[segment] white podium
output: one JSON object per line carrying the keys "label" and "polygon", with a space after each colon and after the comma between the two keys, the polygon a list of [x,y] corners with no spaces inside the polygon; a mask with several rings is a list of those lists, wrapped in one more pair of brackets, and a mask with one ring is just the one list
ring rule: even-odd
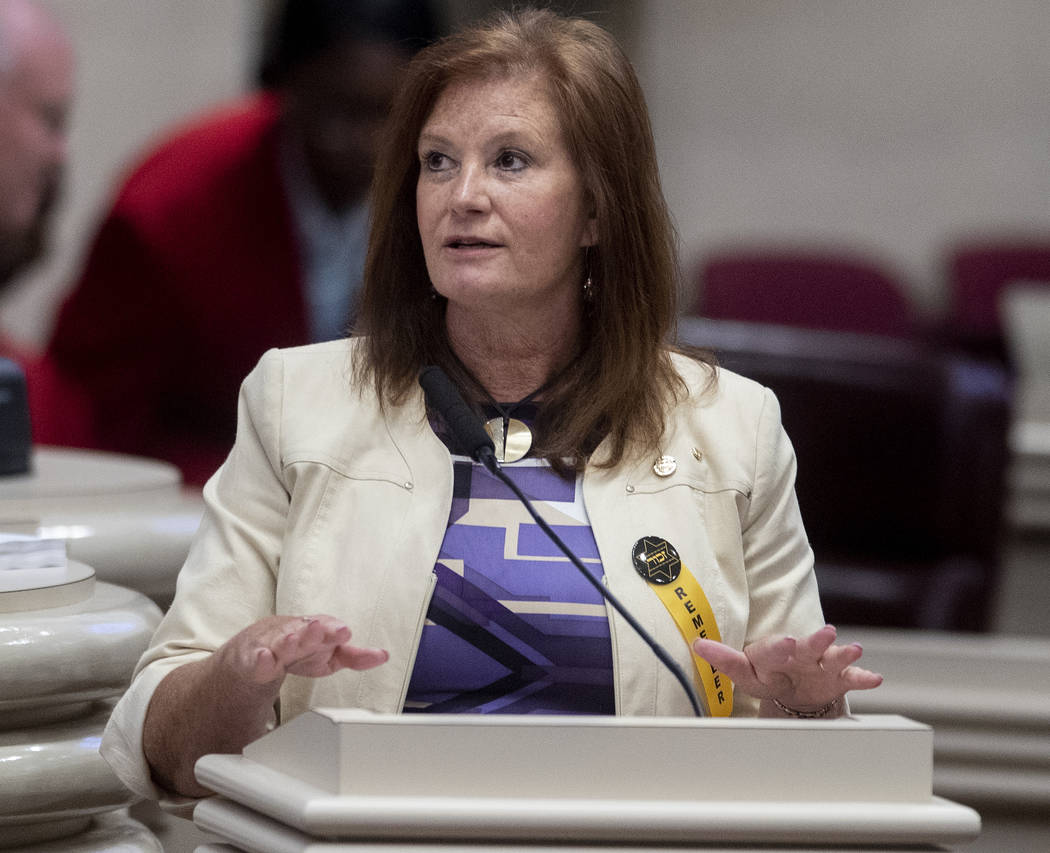
{"label": "white podium", "polygon": [[308,712],[246,747],[241,755],[205,755],[196,766],[197,779],[220,795],[197,804],[194,823],[226,842],[198,848],[198,852],[228,850],[268,853],[470,849],[474,851],[618,849],[675,850],[952,849],[977,837],[981,820],[974,810],[932,795],[932,729],[899,716],[875,715],[821,721],[661,718],[434,715],[386,716],[330,708]]}

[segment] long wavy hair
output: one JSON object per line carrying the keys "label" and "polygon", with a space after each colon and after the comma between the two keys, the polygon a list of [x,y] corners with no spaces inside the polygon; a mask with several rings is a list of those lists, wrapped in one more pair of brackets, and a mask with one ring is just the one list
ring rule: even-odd
{"label": "long wavy hair", "polygon": [[536,426],[536,452],[560,471],[580,470],[604,439],[603,451],[590,460],[603,468],[617,465],[626,455],[655,449],[663,432],[665,410],[684,393],[683,383],[672,365],[668,349],[675,331],[677,287],[677,238],[661,191],[651,127],[642,91],[629,61],[609,32],[586,20],[562,17],[548,10],[529,9],[498,14],[427,47],[409,64],[385,127],[372,188],[372,229],[356,333],[363,335],[364,358],[356,364],[357,380],[373,383],[382,405],[397,404],[413,389],[422,367],[438,363],[479,405],[482,396],[450,350],[444,323],[445,300],[433,297],[416,220],[417,148],[419,134],[441,93],[455,81],[543,73],[597,225],[597,244],[587,249],[584,264],[593,284],[593,297],[583,305],[579,357],[544,394]]}

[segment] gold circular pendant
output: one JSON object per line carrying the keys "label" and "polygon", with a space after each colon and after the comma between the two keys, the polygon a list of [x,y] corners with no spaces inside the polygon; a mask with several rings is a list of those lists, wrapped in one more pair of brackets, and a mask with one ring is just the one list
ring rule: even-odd
{"label": "gold circular pendant", "polygon": [[487,432],[494,442],[496,459],[500,462],[514,462],[523,458],[530,450],[532,443],[532,433],[528,426],[518,419],[510,418],[504,434],[504,420],[501,416],[489,420],[484,425]]}

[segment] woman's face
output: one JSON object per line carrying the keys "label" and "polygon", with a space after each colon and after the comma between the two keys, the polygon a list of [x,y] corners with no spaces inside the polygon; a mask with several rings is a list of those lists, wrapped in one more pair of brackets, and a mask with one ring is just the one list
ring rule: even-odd
{"label": "woman's face", "polygon": [[581,178],[566,148],[555,109],[547,95],[543,76],[533,75],[522,78],[494,78],[453,83],[440,95],[419,136],[418,151],[421,163],[417,189],[417,220],[429,276],[436,290],[453,304],[477,308],[565,306],[567,297],[578,301],[582,278],[582,247],[595,243],[595,221],[589,216]]}

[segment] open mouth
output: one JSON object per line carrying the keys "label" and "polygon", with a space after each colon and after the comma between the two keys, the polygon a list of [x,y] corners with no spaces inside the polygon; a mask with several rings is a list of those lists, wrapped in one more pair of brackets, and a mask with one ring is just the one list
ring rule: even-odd
{"label": "open mouth", "polygon": [[455,249],[468,249],[491,248],[498,247],[499,244],[492,243],[480,240],[453,240],[446,244],[449,247]]}

